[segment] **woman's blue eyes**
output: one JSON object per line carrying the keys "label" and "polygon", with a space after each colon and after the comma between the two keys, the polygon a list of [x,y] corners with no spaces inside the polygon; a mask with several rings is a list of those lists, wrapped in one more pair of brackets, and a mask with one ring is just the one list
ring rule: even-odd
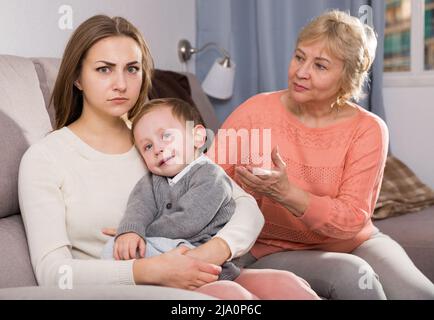
{"label": "woman's blue eyes", "polygon": [[109,73],[107,72],[111,70],[107,67],[100,67],[96,69],[98,72],[103,73]]}
{"label": "woman's blue eyes", "polygon": [[134,66],[130,66],[128,69],[128,72],[132,73],[136,73],[140,70],[139,68]]}
{"label": "woman's blue eyes", "polygon": [[[103,66],[105,67],[100,67],[96,69],[98,72],[103,73],[109,73],[111,70],[111,68],[107,66]],[[128,70],[128,72],[132,74],[136,74],[140,69],[139,67],[133,66],[129,66],[127,70]]]}

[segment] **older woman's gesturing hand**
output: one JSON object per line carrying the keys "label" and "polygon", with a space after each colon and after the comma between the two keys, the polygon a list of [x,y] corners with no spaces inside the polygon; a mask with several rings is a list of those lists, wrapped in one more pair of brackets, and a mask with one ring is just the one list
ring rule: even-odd
{"label": "older woman's gesturing hand", "polygon": [[274,165],[273,169],[269,171],[248,166],[245,167],[241,166],[236,167],[237,180],[240,182],[242,187],[248,191],[251,191],[265,195],[279,202],[283,201],[284,197],[290,190],[290,183],[287,176],[286,169],[286,164],[281,157],[278,150],[278,145],[272,151],[271,158]]}
{"label": "older woman's gesturing hand", "polygon": [[281,204],[289,210],[296,216],[301,216],[307,208],[309,200],[309,194],[296,186],[289,181],[286,170],[286,164],[281,157],[278,150],[278,145],[272,151],[271,158],[274,165],[273,169],[269,171],[256,168],[249,166],[245,167],[241,166],[235,168],[236,176],[236,180],[240,182],[242,188],[248,191],[252,191],[266,196]]}

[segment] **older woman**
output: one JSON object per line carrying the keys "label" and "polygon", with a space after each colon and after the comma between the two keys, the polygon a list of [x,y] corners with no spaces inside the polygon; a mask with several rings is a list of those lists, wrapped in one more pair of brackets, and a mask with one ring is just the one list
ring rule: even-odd
{"label": "older woman", "polygon": [[[399,244],[380,232],[372,223],[371,218],[381,185],[388,147],[388,129],[381,119],[354,103],[361,95],[362,87],[374,58],[376,38],[372,29],[344,12],[330,11],[316,18],[301,31],[288,72],[288,89],[254,96],[236,109],[223,124],[222,129],[235,129],[237,135],[245,138],[246,129],[251,140],[232,139],[230,144],[222,143],[225,133],[230,134],[229,130],[221,131],[217,139],[218,161],[232,178],[255,196],[265,217],[266,223],[255,245],[249,254],[240,259],[240,264],[253,268],[278,268],[292,271],[307,280],[319,295],[333,299],[434,299],[434,286],[414,265]],[[253,170],[267,157],[272,159],[274,165],[271,171]],[[271,131],[271,139],[267,140],[267,129]],[[255,141],[259,146],[255,154]]]}

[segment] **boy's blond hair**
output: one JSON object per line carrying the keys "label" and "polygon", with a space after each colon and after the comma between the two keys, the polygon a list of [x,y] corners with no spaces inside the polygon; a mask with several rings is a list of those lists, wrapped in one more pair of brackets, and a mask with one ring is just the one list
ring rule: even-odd
{"label": "boy's blond hair", "polygon": [[132,140],[134,143],[134,130],[137,124],[142,117],[146,114],[158,108],[166,107],[170,107],[172,112],[173,116],[183,122],[188,121],[194,121],[194,126],[199,125],[203,125],[204,127],[204,122],[197,108],[185,101],[177,98],[161,98],[151,100],[144,104],[132,119],[132,124],[131,128]]}

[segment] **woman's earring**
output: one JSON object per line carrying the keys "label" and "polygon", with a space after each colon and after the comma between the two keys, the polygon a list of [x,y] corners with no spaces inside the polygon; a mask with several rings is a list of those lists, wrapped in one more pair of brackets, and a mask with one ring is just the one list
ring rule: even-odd
{"label": "woman's earring", "polygon": [[332,104],[332,109],[336,106],[337,111],[339,111],[339,107],[344,105],[345,101],[344,96],[340,95],[342,96],[338,96],[336,101]]}
{"label": "woman's earring", "polygon": [[82,91],[82,89],[77,79],[75,82],[74,80],[74,86],[81,91]]}

